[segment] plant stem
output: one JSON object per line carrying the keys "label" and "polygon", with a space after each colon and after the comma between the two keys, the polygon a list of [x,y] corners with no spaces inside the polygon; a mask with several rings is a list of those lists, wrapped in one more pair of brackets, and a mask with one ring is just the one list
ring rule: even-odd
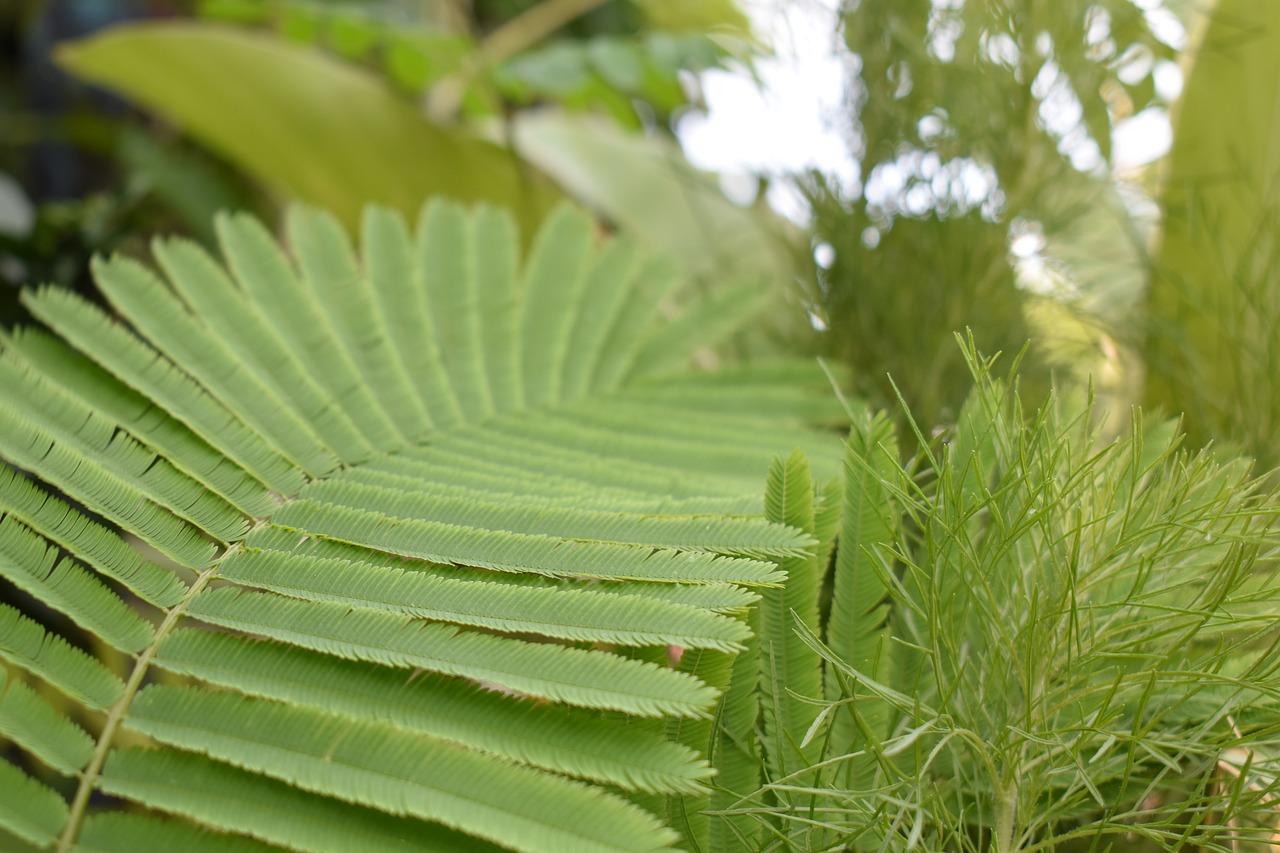
{"label": "plant stem", "polygon": [[1017,786],[1011,783],[997,788],[998,798],[996,805],[996,817],[994,831],[994,848],[997,853],[1011,853],[1014,849],[1014,822],[1017,806]]}
{"label": "plant stem", "polygon": [[455,116],[467,88],[477,75],[505,61],[545,38],[577,18],[605,4],[608,0],[545,0],[511,19],[488,35],[478,46],[471,61],[455,73],[438,82],[431,91],[428,104],[428,113],[433,120],[444,122]]}
{"label": "plant stem", "polygon": [[138,656],[122,695],[111,707],[90,761],[83,772],[71,805],[67,822],[55,848],[55,853],[69,853],[78,835],[93,789],[115,737],[160,645],[171,632],[188,608],[191,602],[218,573],[219,560],[199,575],[183,599],[169,611],[156,631],[154,639]]}

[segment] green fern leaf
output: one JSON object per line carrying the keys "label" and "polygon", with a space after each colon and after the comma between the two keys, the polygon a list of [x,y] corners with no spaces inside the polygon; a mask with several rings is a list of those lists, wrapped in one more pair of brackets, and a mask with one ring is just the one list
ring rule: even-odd
{"label": "green fern leaf", "polygon": [[563,774],[612,784],[625,789],[655,792],[700,792],[711,769],[695,752],[653,736],[638,726],[618,726],[597,714],[559,706],[532,707],[529,703],[515,703],[496,693],[450,679],[422,675],[410,681],[394,670],[353,662],[338,661],[298,648],[216,633],[184,629],[174,634],[158,655],[157,661],[164,668],[262,697],[314,706],[332,713],[393,723],[409,730],[424,732],[471,748]]}
{"label": "green fern leaf", "polygon": [[40,848],[47,847],[53,842],[67,818],[68,807],[61,797],[52,789],[26,775],[9,763],[0,760],[0,789],[6,793],[0,800],[0,827]]}
{"label": "green fern leaf", "polygon": [[[10,764],[24,810],[0,813],[0,827],[32,844],[105,851],[126,849],[130,832],[157,849],[236,850],[646,850],[665,849],[678,838],[656,815],[663,796],[706,797],[716,754],[735,798],[754,785],[752,745],[732,756],[726,744],[751,741],[755,658],[734,656],[752,639],[746,610],[783,577],[774,561],[797,559],[815,544],[809,533],[761,518],[760,483],[779,446],[802,446],[822,471],[839,466],[839,444],[807,423],[832,411],[811,399],[827,385],[820,371],[765,365],[723,377],[634,379],[639,372],[675,370],[708,341],[696,331],[733,332],[751,312],[733,300],[704,304],[685,291],[683,317],[670,321],[658,307],[678,287],[668,268],[623,241],[600,247],[593,223],[567,208],[551,218],[526,262],[507,213],[433,202],[413,232],[397,215],[375,208],[364,215],[359,253],[327,213],[299,209],[286,217],[291,256],[247,216],[221,217],[217,228],[229,271],[193,244],[175,239],[153,245],[163,277],[122,258],[93,266],[114,315],[52,287],[25,292],[24,302],[56,335],[23,329],[0,338],[0,456],[14,467],[0,472],[0,575],[75,624],[74,637],[101,652],[101,662],[15,608],[0,605],[0,660],[33,675],[31,688],[6,679],[0,699],[0,740],[76,781],[69,802]],[[95,790],[132,800],[163,818],[96,814]],[[107,712],[92,742],[70,722],[89,710]],[[732,672],[738,682],[721,706],[728,730],[710,721]],[[154,682],[155,666],[185,680],[181,688]],[[684,721],[680,743],[662,736],[671,717]],[[682,668],[666,665],[667,647],[687,649]],[[151,748],[126,748],[144,734]]]}
{"label": "green fern leaf", "polygon": [[412,818],[398,817],[300,790],[296,787],[188,752],[129,749],[114,753],[104,769],[102,788],[108,793],[153,805],[211,826],[234,829],[282,847],[259,844],[242,837],[200,832],[185,823],[156,821],[132,814],[103,814],[88,819],[76,850],[109,853],[133,853],[143,850],[176,850],[213,853],[262,853],[284,849],[325,853],[336,850],[417,853],[426,850],[442,853],[495,853],[501,848],[463,834]]}
{"label": "green fern leaf", "polygon": [[[375,723],[357,723],[270,701],[180,688],[150,687],[139,695],[130,715],[130,725],[162,742],[188,748],[303,788],[399,815],[435,821],[520,850],[647,851],[665,848],[674,837],[650,815],[605,791],[498,761],[440,740]],[[552,811],[573,813],[572,822],[548,819]]]}
{"label": "green fern leaf", "polygon": [[0,669],[0,732],[53,769],[65,775],[74,775],[89,762],[93,749],[93,740],[81,728],[64,717],[46,703],[37,693],[22,682],[8,679],[4,670]]}
{"label": "green fern leaf", "polygon": [[[886,549],[895,546],[899,522],[895,515],[895,480],[899,471],[892,423],[882,414],[855,421],[848,443],[839,548],[834,569],[833,593],[827,632],[828,646],[852,668],[874,679],[889,669],[888,587],[881,565]],[[864,752],[865,730],[875,737],[888,737],[888,706],[868,698],[838,713],[832,725],[830,754],[841,755]],[[852,786],[869,785],[875,764],[866,753],[848,764],[843,771]],[[839,698],[843,692],[837,672],[828,669],[826,691],[828,698]],[[863,718],[856,722],[853,713]]]}

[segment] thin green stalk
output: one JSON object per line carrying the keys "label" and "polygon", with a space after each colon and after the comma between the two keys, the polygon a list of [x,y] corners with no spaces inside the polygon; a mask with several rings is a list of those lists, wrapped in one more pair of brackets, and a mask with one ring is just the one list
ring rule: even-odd
{"label": "thin green stalk", "polygon": [[[97,779],[117,733],[160,645],[172,631],[197,595],[216,577],[221,558],[209,568],[200,573],[184,598],[168,612],[157,630],[153,641],[139,654],[122,695],[110,709],[91,759],[81,775],[80,782],[72,801],[67,822],[55,848],[55,853],[69,853],[75,842]],[[237,548],[233,546],[222,554],[224,558]]]}
{"label": "thin green stalk", "polygon": [[1014,820],[1017,808],[1017,787],[1013,784],[1009,784],[998,787],[998,800],[996,804],[995,836],[994,841],[996,853],[1011,853],[1014,849]]}
{"label": "thin green stalk", "polygon": [[470,62],[457,72],[436,83],[428,97],[427,112],[437,122],[447,122],[455,117],[467,88],[474,79],[486,70],[497,66],[557,31],[577,18],[605,4],[609,0],[545,0],[508,21],[490,34],[480,43]]}

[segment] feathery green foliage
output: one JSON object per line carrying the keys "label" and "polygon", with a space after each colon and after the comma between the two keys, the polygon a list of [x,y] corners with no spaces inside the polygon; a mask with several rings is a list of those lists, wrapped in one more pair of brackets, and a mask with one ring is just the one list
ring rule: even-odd
{"label": "feathery green foliage", "polygon": [[[794,635],[826,674],[827,693],[819,697],[807,671],[762,693],[767,784],[710,816],[732,826],[748,815],[769,831],[767,849],[1152,849],[1234,849],[1275,838],[1278,757],[1273,747],[1280,709],[1277,670],[1276,500],[1242,463],[1182,451],[1171,424],[1148,427],[1136,416],[1127,435],[1103,440],[1085,400],[1053,397],[1038,412],[1023,411],[1015,384],[995,380],[969,344],[966,352],[976,383],[955,429],[938,445],[922,438],[919,459],[899,461],[885,418],[855,420],[848,447],[839,544],[826,623],[816,628],[795,609]],[[813,722],[796,745],[800,768],[777,777],[779,700],[802,702]],[[794,459],[771,478],[771,507],[781,507]],[[762,617],[776,591],[763,590]]]}
{"label": "feathery green foliage", "polygon": [[[715,767],[745,794],[757,785],[753,746],[730,767],[712,719],[731,672],[756,671],[746,608],[786,577],[774,563],[809,553],[811,534],[761,517],[760,484],[778,447],[803,446],[824,471],[837,470],[838,443],[806,423],[841,415],[812,395],[827,383],[817,367],[746,367],[722,378],[687,373],[695,351],[750,317],[698,299],[625,240],[600,247],[591,220],[567,208],[551,217],[524,263],[509,215],[436,201],[426,207],[415,231],[384,209],[366,212],[359,253],[328,213],[295,209],[287,219],[289,254],[252,218],[225,215],[216,223],[226,267],[189,242],[157,241],[158,272],[121,257],[97,261],[93,269],[114,314],[52,287],[26,293],[28,308],[55,333],[19,329],[0,340],[0,453],[13,467],[0,471],[0,577],[28,593],[33,612],[0,607],[0,737],[41,763],[1,766],[7,794],[0,827],[28,843],[59,850],[121,850],[130,836],[157,849],[292,850],[661,850],[676,842],[662,797],[706,797]],[[751,741],[755,700],[741,677],[725,699],[727,725]],[[148,817],[96,812],[95,790],[147,807]],[[716,662],[710,670],[666,665],[670,645]],[[676,717],[702,737],[667,740],[663,720]],[[68,801],[46,783],[44,767],[74,779]],[[139,555],[138,541],[162,553],[163,563]],[[677,317],[658,305],[674,293]]]}

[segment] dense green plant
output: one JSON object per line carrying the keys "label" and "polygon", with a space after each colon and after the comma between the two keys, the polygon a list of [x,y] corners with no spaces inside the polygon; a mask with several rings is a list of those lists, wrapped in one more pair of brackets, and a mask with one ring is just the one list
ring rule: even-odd
{"label": "dense green plant", "polygon": [[[0,483],[0,576],[27,595],[0,607],[0,731],[21,763],[0,762],[0,827],[36,848],[95,850],[485,850],[660,850],[678,839],[651,810],[665,795],[705,792],[712,769],[697,751],[664,736],[663,718],[704,727],[727,680],[691,665],[702,655],[727,661],[750,640],[744,609],[783,577],[772,560],[799,558],[812,540],[803,531],[760,519],[760,483],[777,449],[804,446],[829,478],[838,466],[838,442],[804,422],[832,415],[816,365],[779,364],[688,373],[690,358],[750,319],[761,303],[748,288],[702,301],[624,238],[597,247],[592,220],[567,208],[550,218],[523,264],[511,216],[438,202],[427,206],[415,232],[385,208],[366,211],[359,259],[333,216],[299,208],[287,218],[291,260],[254,219],[232,215],[217,222],[226,269],[189,241],[161,239],[153,247],[163,278],[124,257],[97,261],[94,273],[112,313],[56,287],[27,291],[24,303],[48,328],[6,333],[0,357]],[[145,806],[147,814],[95,807],[98,792]],[[685,649],[682,669],[667,666],[667,646]]]}
{"label": "dense green plant", "polygon": [[[841,495],[813,489],[801,458],[775,467],[769,483],[768,517],[808,531],[821,543],[817,555],[783,560],[790,577],[783,589],[765,589],[754,617],[760,639],[750,669],[735,667],[716,754],[735,749],[760,760],[721,765],[711,811],[723,824],[711,850],[914,849],[944,850],[1237,849],[1242,841],[1271,842],[1277,826],[1276,734],[1280,729],[1276,616],[1280,603],[1274,560],[1276,500],[1248,475],[1247,465],[1180,450],[1174,423],[1144,427],[1139,419],[1122,438],[1102,442],[1084,401],[1057,398],[1036,412],[1023,412],[1015,389],[995,379],[969,349],[976,385],[941,447],[918,435],[923,455],[904,465],[887,417],[859,416],[849,440]],[[827,579],[825,554],[838,531],[839,545]],[[830,510],[833,497],[842,507],[837,525]]]}

